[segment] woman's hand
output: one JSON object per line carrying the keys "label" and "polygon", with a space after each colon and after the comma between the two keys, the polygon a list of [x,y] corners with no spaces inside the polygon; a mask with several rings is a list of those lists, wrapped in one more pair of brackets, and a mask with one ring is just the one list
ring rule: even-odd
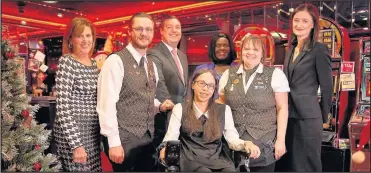
{"label": "woman's hand", "polygon": [[258,158],[260,155],[260,151],[259,147],[254,144],[250,141],[245,141],[244,145],[245,149],[246,152],[249,153],[250,153],[250,157],[254,159]]}
{"label": "woman's hand", "polygon": [[162,163],[165,164],[165,151],[166,147],[165,147],[161,149],[160,152],[160,156],[159,157]]}
{"label": "woman's hand", "polygon": [[87,153],[85,151],[84,147],[82,146],[79,147],[73,150],[73,162],[80,163],[86,163],[87,161]]}
{"label": "woman's hand", "polygon": [[280,142],[276,141],[275,144],[275,159],[277,160],[283,156],[286,152],[286,149],[285,142]]}

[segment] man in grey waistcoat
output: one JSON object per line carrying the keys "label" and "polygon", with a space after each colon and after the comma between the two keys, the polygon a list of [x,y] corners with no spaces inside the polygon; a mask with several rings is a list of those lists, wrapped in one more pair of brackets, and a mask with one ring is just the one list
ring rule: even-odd
{"label": "man in grey waistcoat", "polygon": [[147,13],[137,13],[131,17],[128,29],[128,36],[130,41],[125,49],[115,52],[108,56],[102,68],[98,81],[98,101],[97,110],[99,117],[101,133],[104,137],[103,142],[106,154],[109,156],[114,171],[153,171],[155,160],[151,159],[156,147],[153,143],[154,125],[154,115],[160,111],[166,112],[172,105],[171,100],[166,100],[162,103],[155,98],[156,87],[158,79],[157,68],[151,57],[147,57],[146,53],[148,46],[152,41],[154,33],[154,21]]}

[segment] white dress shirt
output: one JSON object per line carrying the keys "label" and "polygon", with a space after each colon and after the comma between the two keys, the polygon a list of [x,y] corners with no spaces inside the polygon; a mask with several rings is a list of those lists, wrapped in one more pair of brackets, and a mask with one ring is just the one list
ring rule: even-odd
{"label": "white dress shirt", "polygon": [[[280,92],[290,92],[290,90],[287,78],[283,71],[277,68],[275,68],[272,75],[271,86],[273,90],[273,92],[277,93]],[[247,83],[245,81],[245,70],[243,69],[243,65],[240,65],[240,66],[236,73],[241,74],[242,72],[242,81],[243,79],[244,89],[245,93],[246,93],[257,73],[263,73],[263,64],[260,63],[259,66],[256,71],[252,74]],[[227,84],[229,77],[229,69],[227,69],[222,75],[222,76],[219,82],[219,94],[220,94],[224,95],[225,87]]]}
{"label": "white dress shirt", "polygon": [[[101,130],[101,134],[108,137],[109,148],[114,147],[122,145],[121,144],[118,127],[117,114],[116,103],[118,102],[124,76],[124,66],[122,61],[120,57],[116,54],[111,54],[105,61],[103,65],[99,76],[98,81],[97,111],[99,115],[99,119]],[[131,54],[139,65],[142,55],[129,43],[126,47]],[[160,110],[158,109],[161,103],[156,99],[153,101],[157,111],[152,114],[154,115]],[[156,65],[153,63],[154,70],[156,81],[156,87],[158,80],[158,74]],[[144,54],[145,59],[144,66],[148,78],[147,61],[146,54]]]}
{"label": "white dress shirt", "polygon": [[[225,125],[224,127],[223,134],[229,145],[239,146],[243,146],[243,145],[245,141],[239,138],[239,135],[234,125],[234,121],[232,117],[232,115],[231,108],[227,105],[226,104],[225,115]],[[163,142],[173,140],[178,140],[180,133],[181,122],[182,116],[182,112],[183,112],[181,103],[177,103],[173,108],[167,132],[163,140]],[[208,112],[203,113],[196,105],[194,102],[193,105],[196,117],[200,119],[201,115],[205,115],[208,119]]]}

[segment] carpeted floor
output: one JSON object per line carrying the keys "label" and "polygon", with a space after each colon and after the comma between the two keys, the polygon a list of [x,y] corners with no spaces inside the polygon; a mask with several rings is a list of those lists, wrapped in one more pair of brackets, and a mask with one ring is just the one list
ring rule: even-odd
{"label": "carpeted floor", "polygon": [[108,157],[107,156],[104,152],[101,152],[102,166],[102,171],[105,172],[113,172],[111,163],[110,162]]}

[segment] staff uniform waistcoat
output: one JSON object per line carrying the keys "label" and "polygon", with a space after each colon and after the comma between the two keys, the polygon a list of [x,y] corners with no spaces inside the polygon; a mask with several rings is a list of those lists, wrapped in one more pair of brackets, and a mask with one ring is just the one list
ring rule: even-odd
{"label": "staff uniform waistcoat", "polygon": [[116,106],[117,110],[117,117],[120,134],[125,134],[125,132],[121,133],[121,131],[125,131],[131,133],[140,138],[144,135],[148,129],[152,135],[154,131],[154,101],[156,88],[155,84],[155,80],[153,62],[151,58],[147,57],[148,76],[149,80],[147,80],[147,75],[143,65],[141,68],[127,49],[124,49],[116,53],[121,59],[123,63],[124,67],[124,76],[118,102],[117,102]]}
{"label": "staff uniform waistcoat", "polygon": [[255,139],[263,142],[274,139],[276,135],[277,123],[277,115],[275,97],[271,84],[274,68],[270,67],[263,67],[263,72],[261,73],[256,72],[256,75],[246,93],[245,92],[242,77],[242,73],[236,73],[240,66],[236,66],[230,68],[228,81],[224,89],[225,91],[226,104],[230,106],[232,111],[236,128],[241,136],[245,130]]}
{"label": "staff uniform waistcoat", "polygon": [[[209,142],[204,139],[203,132],[202,130],[193,131],[193,132],[181,125],[180,132],[180,139],[182,146],[182,150],[180,164],[182,172],[191,172],[202,166],[212,169],[218,169],[229,168],[234,169],[234,165],[232,159],[228,155],[223,149],[222,144],[222,136],[214,141]],[[222,133],[224,129],[225,123],[225,110],[226,106],[221,104],[217,104],[219,105],[215,108],[219,110],[218,111],[220,132]],[[185,103],[182,103],[183,111],[183,116],[181,121],[183,125],[187,120],[187,113],[185,109]]]}

